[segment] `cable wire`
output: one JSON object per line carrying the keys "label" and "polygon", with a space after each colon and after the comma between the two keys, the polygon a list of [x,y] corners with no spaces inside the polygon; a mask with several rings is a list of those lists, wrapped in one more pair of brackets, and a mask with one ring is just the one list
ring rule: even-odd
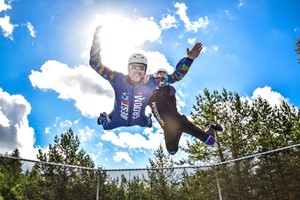
{"label": "cable wire", "polygon": [[149,171],[160,170],[183,169],[194,169],[205,168],[223,165],[252,158],[277,152],[293,148],[296,148],[300,146],[300,144],[297,144],[289,146],[280,148],[273,150],[268,151],[247,156],[240,158],[230,160],[213,164],[202,165],[192,166],[177,166],[173,167],[153,168],[134,168],[106,169],[102,168],[104,167],[92,168],[75,165],[71,165],[67,164],[50,162],[34,160],[30,159],[20,158],[4,155],[0,155],[0,157],[10,159],[37,163],[47,165],[60,166],[62,167],[73,168],[92,171],[103,171],[107,172],[118,171],[141,171],[148,170]]}

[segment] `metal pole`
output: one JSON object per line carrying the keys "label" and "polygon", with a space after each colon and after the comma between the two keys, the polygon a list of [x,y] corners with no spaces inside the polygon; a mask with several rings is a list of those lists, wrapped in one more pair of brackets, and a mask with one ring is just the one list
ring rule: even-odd
{"label": "metal pole", "polygon": [[129,185],[129,200],[132,198],[130,198],[131,192],[131,186],[130,188],[131,184],[130,185],[131,177],[130,176],[131,174],[129,170],[129,180],[128,185],[129,183],[128,187]]}
{"label": "metal pole", "polygon": [[217,170],[214,166],[213,169],[215,173],[217,185],[219,197],[219,200],[223,200],[222,199],[221,189],[218,176],[218,174]]}
{"label": "metal pole", "polygon": [[98,166],[97,175],[97,189],[96,200],[99,200],[99,193],[100,181],[100,177],[102,169],[102,166]]}

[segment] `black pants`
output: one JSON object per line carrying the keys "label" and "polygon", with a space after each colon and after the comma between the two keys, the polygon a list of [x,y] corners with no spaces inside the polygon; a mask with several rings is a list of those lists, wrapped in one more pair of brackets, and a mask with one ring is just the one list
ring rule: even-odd
{"label": "black pants", "polygon": [[168,151],[171,155],[174,155],[178,150],[179,143],[182,133],[184,132],[193,136],[199,139],[204,142],[206,141],[209,136],[206,132],[188,120],[186,116],[184,115],[180,115],[182,116],[175,118],[177,119],[169,119],[167,123],[165,123],[169,125],[163,128],[164,132],[166,147]]}

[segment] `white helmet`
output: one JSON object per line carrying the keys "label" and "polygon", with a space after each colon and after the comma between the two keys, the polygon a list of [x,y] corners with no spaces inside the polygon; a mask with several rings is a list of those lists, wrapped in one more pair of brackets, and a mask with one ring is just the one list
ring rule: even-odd
{"label": "white helmet", "polygon": [[167,69],[163,68],[159,68],[156,72],[156,74],[159,72],[164,72],[168,74],[168,73]]}
{"label": "white helmet", "polygon": [[129,58],[128,64],[135,63],[141,63],[146,65],[147,67],[148,62],[147,64],[147,60],[146,58],[143,54],[135,53]]}

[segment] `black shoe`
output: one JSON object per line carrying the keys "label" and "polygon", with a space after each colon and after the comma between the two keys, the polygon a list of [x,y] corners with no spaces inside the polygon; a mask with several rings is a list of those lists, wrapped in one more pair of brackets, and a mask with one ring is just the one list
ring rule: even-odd
{"label": "black shoe", "polygon": [[102,120],[106,118],[107,118],[107,113],[105,112],[101,113],[100,114],[100,115],[97,120],[97,124],[99,125],[103,124],[101,122],[101,118]]}
{"label": "black shoe", "polygon": [[223,131],[223,129],[221,125],[217,123],[210,121],[209,121],[205,124],[205,128],[206,127],[209,129],[210,128],[216,131]]}
{"label": "black shoe", "polygon": [[206,134],[207,134],[214,137],[215,139],[215,130],[212,128],[208,128],[206,132]]}
{"label": "black shoe", "polygon": [[100,117],[98,117],[97,122],[98,125],[101,125],[101,122]]}

